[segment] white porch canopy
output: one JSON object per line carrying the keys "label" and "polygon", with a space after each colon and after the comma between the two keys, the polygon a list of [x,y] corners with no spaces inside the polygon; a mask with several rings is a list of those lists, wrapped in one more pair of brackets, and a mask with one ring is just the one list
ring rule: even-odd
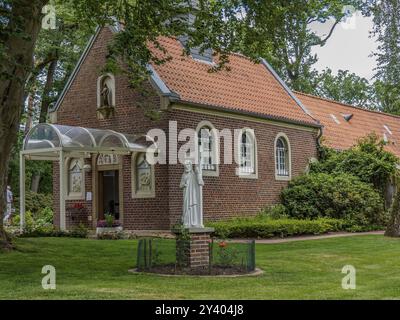
{"label": "white porch canopy", "polygon": [[23,230],[25,223],[25,160],[42,160],[59,161],[60,205],[60,230],[66,230],[65,207],[65,193],[67,185],[65,180],[65,166],[66,158],[70,157],[79,158],[90,158],[92,154],[119,154],[126,155],[135,152],[147,152],[151,150],[154,152],[156,148],[154,143],[149,147],[136,142],[143,136],[139,137],[134,135],[124,134],[111,130],[93,129],[81,127],[49,124],[38,124],[31,129],[24,141],[22,150],[20,153],[20,212],[21,230]]}

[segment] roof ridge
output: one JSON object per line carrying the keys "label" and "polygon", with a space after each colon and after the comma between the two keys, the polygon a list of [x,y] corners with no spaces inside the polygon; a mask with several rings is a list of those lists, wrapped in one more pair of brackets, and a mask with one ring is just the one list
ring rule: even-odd
{"label": "roof ridge", "polygon": [[368,109],[365,108],[360,106],[356,106],[341,102],[331,99],[314,95],[294,90],[293,93],[301,95],[306,96],[320,100],[324,101],[341,105],[347,107],[376,114],[390,116],[388,117],[400,118],[400,115],[396,115],[385,112]]}

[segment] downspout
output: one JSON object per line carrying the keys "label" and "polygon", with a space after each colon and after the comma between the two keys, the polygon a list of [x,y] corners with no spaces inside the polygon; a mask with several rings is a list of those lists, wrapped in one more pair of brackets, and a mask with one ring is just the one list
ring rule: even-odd
{"label": "downspout", "polygon": [[317,146],[318,158],[320,159],[324,158],[325,154],[324,148],[322,146],[321,139],[323,135],[323,126],[320,126],[318,130],[319,132],[316,140]]}

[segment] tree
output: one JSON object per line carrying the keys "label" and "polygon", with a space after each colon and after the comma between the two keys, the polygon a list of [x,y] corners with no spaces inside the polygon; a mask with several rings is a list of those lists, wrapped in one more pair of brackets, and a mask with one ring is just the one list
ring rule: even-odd
{"label": "tree", "polygon": [[3,229],[3,216],[5,205],[5,189],[7,182],[7,169],[13,145],[16,140],[22,111],[24,95],[24,86],[29,74],[32,63],[33,52],[35,43],[39,32],[42,15],[41,11],[43,6],[48,2],[45,0],[16,0],[12,1],[0,1],[0,8],[1,15],[0,24],[0,137],[0,247],[10,247],[9,240]]}
{"label": "tree", "polygon": [[[311,49],[315,46],[323,46],[332,35],[335,29],[340,22],[347,14],[344,9],[346,6],[351,5],[356,9],[361,8],[362,1],[352,0],[348,1],[338,0],[276,0],[272,1],[243,1],[248,5],[245,6],[246,12],[252,19],[252,26],[265,38],[267,46],[261,55],[267,59],[292,89],[308,93],[312,93],[316,84],[313,80],[316,76],[316,72],[312,67],[317,60],[317,56],[311,54]],[[312,25],[331,23],[329,30],[326,34],[319,35],[312,27]],[[270,7],[274,8],[272,11]]]}
{"label": "tree", "polygon": [[377,65],[375,77],[377,81],[375,85],[378,100],[380,103],[382,111],[396,114],[400,114],[400,24],[400,0],[383,0],[381,1],[372,1],[369,12],[373,14],[373,19],[374,25],[372,35],[375,36],[379,45],[377,50],[374,54],[377,60]]}
{"label": "tree", "polygon": [[387,228],[385,232],[385,236],[392,237],[400,237],[400,182],[397,176],[396,183],[396,190],[393,202],[389,212],[390,214],[389,222]]}
{"label": "tree", "polygon": [[323,71],[318,75],[316,88],[314,93],[319,96],[340,102],[352,105],[372,109],[377,109],[374,99],[374,91],[367,79],[360,77],[353,73],[351,73],[347,70],[339,70],[336,76],[333,74],[332,70],[328,68]]}

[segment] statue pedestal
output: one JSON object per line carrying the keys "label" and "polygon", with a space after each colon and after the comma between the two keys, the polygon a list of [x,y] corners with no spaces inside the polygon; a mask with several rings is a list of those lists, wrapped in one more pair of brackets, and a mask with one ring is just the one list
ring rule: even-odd
{"label": "statue pedestal", "polygon": [[210,259],[210,245],[211,235],[215,230],[212,228],[189,228],[184,231],[189,233],[190,239],[183,239],[181,230],[171,230],[176,236],[176,257],[178,266],[193,268],[208,268]]}

